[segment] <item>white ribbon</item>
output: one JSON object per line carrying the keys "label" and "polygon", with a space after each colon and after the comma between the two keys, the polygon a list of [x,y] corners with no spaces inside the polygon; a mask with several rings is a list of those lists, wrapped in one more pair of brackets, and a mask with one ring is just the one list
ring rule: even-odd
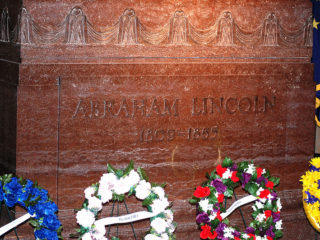
{"label": "white ribbon", "polygon": [[109,226],[107,225],[120,224],[134,222],[145,219],[153,217],[159,214],[160,213],[155,213],[143,211],[139,211],[141,212],[137,212],[121,216],[115,217],[109,217],[101,219],[96,221],[95,224],[100,225]]}
{"label": "white ribbon", "polygon": [[241,206],[242,206],[249,203],[254,201],[258,199],[257,198],[251,195],[247,196],[238,200],[231,205],[227,210],[226,212],[221,214],[222,219],[226,218],[228,216],[235,210]]}
{"label": "white ribbon", "polygon": [[29,213],[28,213],[24,215],[7,224],[0,228],[0,236],[1,236],[14,228],[26,221],[32,217]]}

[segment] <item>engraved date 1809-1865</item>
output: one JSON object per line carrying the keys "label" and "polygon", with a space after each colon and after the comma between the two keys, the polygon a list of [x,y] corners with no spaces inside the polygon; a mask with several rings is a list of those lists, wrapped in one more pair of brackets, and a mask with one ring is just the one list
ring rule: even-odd
{"label": "engraved date 1809-1865", "polygon": [[217,126],[212,126],[210,127],[195,127],[197,128],[190,127],[187,129],[144,129],[140,131],[139,137],[139,141],[148,143],[155,142],[169,142],[175,140],[184,140],[195,141],[199,140],[208,141],[216,140],[219,132],[219,127]]}

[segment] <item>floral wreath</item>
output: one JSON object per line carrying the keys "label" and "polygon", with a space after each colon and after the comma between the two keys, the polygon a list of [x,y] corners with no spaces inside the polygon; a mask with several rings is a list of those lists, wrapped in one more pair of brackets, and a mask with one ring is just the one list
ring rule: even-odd
{"label": "floral wreath", "polygon": [[[176,225],[173,221],[173,213],[163,188],[164,188],[165,184],[162,185],[152,184],[148,182],[148,177],[142,168],[138,168],[136,172],[134,169],[134,164],[132,160],[127,168],[118,170],[108,164],[107,169],[108,172],[101,177],[100,181],[85,189],[85,200],[80,210],[78,211],[76,216],[77,222],[81,227],[77,231],[79,234],[77,239],[88,240],[94,239],[97,240],[108,240],[105,236],[106,230],[104,225],[97,224],[97,217],[104,204],[110,201],[116,201],[123,202],[127,194],[127,196],[135,195],[137,199],[142,200],[142,205],[147,208],[148,212],[156,214],[151,219],[151,225],[149,230],[144,238],[146,240],[175,240],[175,235],[172,233],[175,231]],[[112,240],[119,240],[119,237],[112,237]]]}
{"label": "floral wreath", "polygon": [[61,235],[62,227],[59,220],[55,213],[58,211],[57,205],[52,201],[48,195],[48,191],[41,188],[35,183],[33,183],[30,179],[25,180],[21,178],[14,177],[10,174],[6,175],[0,176],[0,204],[4,203],[7,207],[11,208],[18,205],[24,208],[31,216],[29,222],[34,228],[34,235],[37,240],[43,240],[47,239],[54,240],[62,239]]}
{"label": "floral wreath", "polygon": [[[264,169],[255,167],[253,163],[241,162],[235,165],[230,158],[225,158],[222,165],[218,165],[211,175],[207,175],[208,181],[197,187],[192,198],[188,201],[192,204],[197,204],[198,208],[198,212],[196,217],[196,221],[201,229],[200,238],[205,239],[242,240],[246,239],[253,240],[273,240],[282,237],[282,220],[280,220],[280,211],[282,207],[274,187],[279,184],[280,179],[275,177],[271,177],[268,171]],[[257,198],[253,206],[253,213],[252,214],[253,220],[244,232],[240,232],[237,227],[228,227],[229,219],[220,217],[226,212],[223,202],[232,197],[234,190],[239,184],[247,192],[251,195]]]}
{"label": "floral wreath", "polygon": [[305,212],[309,221],[312,225],[317,231],[320,231],[320,188],[319,190],[320,184],[320,158],[318,157],[316,158],[312,158],[310,162],[310,167],[308,171],[301,177],[301,181],[303,185],[303,204]]}

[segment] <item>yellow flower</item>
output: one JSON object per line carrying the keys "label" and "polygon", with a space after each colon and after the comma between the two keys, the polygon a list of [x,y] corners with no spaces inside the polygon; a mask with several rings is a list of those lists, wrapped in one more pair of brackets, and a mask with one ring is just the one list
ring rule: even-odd
{"label": "yellow flower", "polygon": [[310,165],[312,165],[317,168],[320,168],[320,157],[315,157],[317,158],[312,158],[310,162]]}

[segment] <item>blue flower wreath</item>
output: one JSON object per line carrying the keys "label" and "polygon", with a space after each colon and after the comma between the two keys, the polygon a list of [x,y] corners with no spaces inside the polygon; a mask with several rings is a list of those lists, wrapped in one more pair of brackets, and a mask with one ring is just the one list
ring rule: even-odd
{"label": "blue flower wreath", "polygon": [[15,205],[19,205],[25,209],[32,216],[29,222],[34,228],[34,235],[37,240],[55,240],[62,239],[61,235],[62,227],[60,222],[55,213],[58,211],[57,205],[52,201],[48,195],[48,191],[41,188],[35,183],[28,179],[26,180],[19,178],[14,177],[10,174],[8,175],[0,176],[0,204],[4,204],[10,208],[14,207]]}

